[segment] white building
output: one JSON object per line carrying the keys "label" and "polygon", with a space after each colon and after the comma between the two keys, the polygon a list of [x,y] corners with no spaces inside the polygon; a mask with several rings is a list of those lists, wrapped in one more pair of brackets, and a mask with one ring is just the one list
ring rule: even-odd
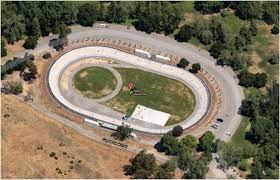
{"label": "white building", "polygon": [[157,61],[166,62],[170,62],[170,58],[168,57],[163,56],[159,55],[156,55],[156,59]]}
{"label": "white building", "polygon": [[140,49],[135,49],[135,55],[146,58],[150,58],[151,56],[152,55],[148,52]]}

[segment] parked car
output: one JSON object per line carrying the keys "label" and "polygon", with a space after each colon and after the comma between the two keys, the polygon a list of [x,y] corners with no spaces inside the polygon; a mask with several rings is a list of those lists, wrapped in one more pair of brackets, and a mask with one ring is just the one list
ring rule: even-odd
{"label": "parked car", "polygon": [[231,131],[230,130],[226,130],[226,134],[227,136],[231,136]]}
{"label": "parked car", "polygon": [[223,123],[224,120],[220,118],[217,118],[217,121],[221,123]]}

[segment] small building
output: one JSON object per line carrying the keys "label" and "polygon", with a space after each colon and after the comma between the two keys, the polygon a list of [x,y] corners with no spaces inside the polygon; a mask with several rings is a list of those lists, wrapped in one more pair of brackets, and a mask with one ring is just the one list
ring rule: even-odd
{"label": "small building", "polygon": [[135,49],[135,55],[145,58],[151,58],[151,54],[149,52],[139,49]]}
{"label": "small building", "polygon": [[170,62],[170,58],[168,57],[163,56],[159,55],[156,55],[155,58],[156,61],[165,62]]}

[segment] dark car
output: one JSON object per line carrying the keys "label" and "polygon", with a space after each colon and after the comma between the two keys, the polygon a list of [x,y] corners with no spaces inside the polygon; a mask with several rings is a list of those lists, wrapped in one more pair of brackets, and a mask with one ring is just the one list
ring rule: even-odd
{"label": "dark car", "polygon": [[217,118],[217,121],[221,123],[223,122],[223,119]]}

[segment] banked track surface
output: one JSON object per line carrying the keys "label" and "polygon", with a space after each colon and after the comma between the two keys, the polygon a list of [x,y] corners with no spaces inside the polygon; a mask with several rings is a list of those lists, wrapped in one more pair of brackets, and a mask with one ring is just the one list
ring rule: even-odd
{"label": "banked track surface", "polygon": [[64,97],[61,93],[59,87],[59,77],[60,75],[68,65],[76,61],[91,57],[105,57],[118,60],[127,63],[143,68],[147,69],[164,74],[169,76],[178,78],[184,81],[193,92],[195,94],[196,104],[195,109],[191,115],[185,120],[177,125],[181,125],[185,129],[197,123],[205,114],[208,110],[209,103],[210,101],[207,89],[203,83],[199,78],[185,70],[176,67],[142,58],[137,56],[120,51],[112,48],[95,46],[86,47],[75,49],[62,55],[54,62],[50,68],[47,78],[49,89],[57,101],[62,104],[66,107],[75,112],[79,114],[92,119],[116,125],[120,125],[124,123],[130,126],[134,129],[140,131],[155,134],[162,134],[167,132],[171,130],[176,125],[157,128],[149,128],[136,124],[132,122],[116,119],[111,117],[86,110],[81,108],[74,105],[66,99]]}

